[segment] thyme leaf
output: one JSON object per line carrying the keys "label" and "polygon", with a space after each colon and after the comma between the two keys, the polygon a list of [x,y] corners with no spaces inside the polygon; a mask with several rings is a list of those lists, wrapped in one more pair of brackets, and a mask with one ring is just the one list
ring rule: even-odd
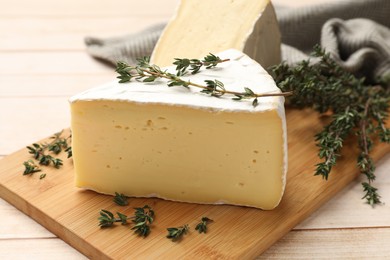
{"label": "thyme leaf", "polygon": [[25,167],[25,171],[24,169],[23,175],[31,175],[36,172],[40,172],[41,170],[38,165],[37,165],[31,160],[27,160],[29,161],[25,161],[23,164]]}
{"label": "thyme leaf", "polygon": [[73,155],[72,151],[72,147],[70,146],[64,150],[66,151],[64,152],[67,152],[67,158],[71,158]]}
{"label": "thyme leaf", "polygon": [[117,205],[122,206],[126,206],[130,203],[128,203],[128,198],[124,194],[120,194],[116,192],[115,191],[115,195],[113,199],[113,200]]}
{"label": "thyme leaf", "polygon": [[183,238],[184,235],[188,233],[189,229],[188,223],[184,225],[179,227],[175,227],[167,228],[168,234],[166,237],[174,242],[179,241]]}
{"label": "thyme leaf", "polygon": [[207,224],[211,222],[213,222],[213,220],[208,218],[209,217],[202,217],[200,222],[196,225],[195,230],[197,230],[200,234],[203,233],[207,233]]}

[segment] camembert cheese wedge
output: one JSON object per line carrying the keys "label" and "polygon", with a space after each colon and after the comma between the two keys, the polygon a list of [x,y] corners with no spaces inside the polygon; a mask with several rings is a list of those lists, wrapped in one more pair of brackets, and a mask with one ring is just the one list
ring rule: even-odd
{"label": "camembert cheese wedge", "polygon": [[181,0],[175,15],[173,17],[164,30],[153,52],[151,59],[152,63],[162,66],[169,66],[174,58],[179,57],[204,57],[209,52],[216,53],[227,49],[234,48],[243,52],[266,68],[273,65],[279,64],[281,60],[281,37],[275,12],[270,0]]}
{"label": "camembert cheese wedge", "polygon": [[[212,204],[228,204],[248,206],[269,210],[275,208],[279,204],[284,191],[287,167],[287,148],[284,97],[272,97],[260,98],[258,106],[254,108],[250,100],[232,101],[231,96],[213,97],[200,93],[199,89],[178,87],[167,87],[166,81],[158,80],[153,83],[132,82],[122,84],[114,82],[88,90],[70,98],[73,157],[76,183],[78,187],[94,190],[101,193],[110,194],[117,192],[136,197],[156,197],[175,201]],[[215,68],[201,71],[197,74],[187,76],[192,82],[203,84],[206,79],[217,79],[224,83],[226,89],[242,92],[244,87],[248,87],[257,93],[280,93],[272,78],[260,65],[238,50],[231,49],[218,54],[223,59],[228,58],[232,61],[221,63]],[[166,69],[174,74],[174,66]]]}

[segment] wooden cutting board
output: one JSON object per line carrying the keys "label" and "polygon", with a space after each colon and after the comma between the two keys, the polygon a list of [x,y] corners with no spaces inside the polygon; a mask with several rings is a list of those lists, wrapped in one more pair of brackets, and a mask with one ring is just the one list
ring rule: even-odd
{"label": "wooden cutting board", "polygon": [[[74,187],[72,162],[62,157],[65,162],[62,169],[45,168],[46,178],[39,180],[40,173],[30,176],[22,176],[24,168],[22,163],[31,157],[25,148],[0,160],[0,196],[31,217],[88,257],[103,259],[126,259],[240,259],[253,258],[259,255],[337,193],[357,176],[358,172],[355,167],[357,154],[356,143],[351,140],[345,147],[337,167],[333,170],[328,181],[324,181],[320,176],[313,176],[314,166],[318,162],[317,151],[313,137],[322,127],[324,118],[319,117],[317,113],[306,110],[287,109],[289,166],[286,191],[281,203],[275,210],[265,211],[244,207],[220,205],[203,205],[171,202],[158,199],[130,199],[130,206],[122,207],[113,204],[111,196],[102,195]],[[118,211],[128,215],[133,215],[133,207],[141,207],[146,204],[151,205],[157,214],[149,237],[143,238],[134,235],[129,226],[118,225],[112,228],[100,229],[97,220],[100,209],[106,209],[114,212]],[[183,225],[190,224],[191,231],[181,242],[175,243],[165,238],[167,233],[166,228]],[[199,234],[193,229],[202,216],[206,216],[214,220],[206,234]],[[390,145],[379,144],[371,154],[376,162],[390,151]]]}

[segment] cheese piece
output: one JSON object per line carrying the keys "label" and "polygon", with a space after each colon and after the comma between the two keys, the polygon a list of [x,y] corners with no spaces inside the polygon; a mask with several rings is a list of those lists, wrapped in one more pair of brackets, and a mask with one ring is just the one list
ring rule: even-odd
{"label": "cheese piece", "polygon": [[162,66],[167,66],[171,65],[173,58],[192,58],[203,57],[210,52],[215,53],[228,49],[233,48],[240,50],[259,63],[265,68],[280,63],[281,59],[281,37],[275,13],[272,5],[269,0],[181,0],[176,14],[166,27],[153,52],[151,59],[152,63]]}
{"label": "cheese piece", "polygon": [[[258,107],[253,107],[250,100],[233,101],[229,95],[218,98],[200,93],[198,88],[167,87],[165,80],[158,80],[153,83],[133,82],[122,84],[114,82],[86,91],[71,98],[73,160],[77,186],[108,194],[118,192],[137,197],[156,197],[176,201],[212,204],[231,204],[248,206],[265,209],[272,209],[278,205],[284,190],[287,166],[286,129],[283,97],[274,97],[260,98]],[[205,79],[218,79],[225,84],[226,89],[240,91],[246,86],[259,93],[280,93],[273,80],[261,66],[244,54],[237,50],[229,50],[218,54],[222,59],[230,57],[231,61],[220,64],[215,69],[201,70],[198,74],[188,76],[192,82],[203,84]],[[166,69],[174,73],[174,66]]]}

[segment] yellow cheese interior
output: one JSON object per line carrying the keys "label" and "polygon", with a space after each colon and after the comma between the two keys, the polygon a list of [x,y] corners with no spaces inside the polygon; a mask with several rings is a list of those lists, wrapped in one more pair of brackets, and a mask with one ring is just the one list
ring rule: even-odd
{"label": "yellow cheese interior", "polygon": [[194,58],[203,57],[210,52],[214,53],[234,48],[242,51],[252,58],[259,62],[265,68],[280,62],[280,35],[276,18],[273,8],[269,0],[182,0],[176,15],[167,26],[155,48],[152,57],[152,63],[162,66],[167,66],[172,64],[174,58]]}
{"label": "yellow cheese interior", "polygon": [[213,111],[188,107],[179,107],[156,104],[144,104],[129,102],[101,101],[79,101],[71,103],[74,163],[77,186],[92,189],[102,193],[113,194],[119,192],[130,196],[145,197],[153,196],[178,201],[209,203],[227,202],[231,204],[244,205],[267,209],[273,209],[281,199],[283,187],[282,177],[283,173],[283,135],[281,118],[275,110],[258,113]]}

